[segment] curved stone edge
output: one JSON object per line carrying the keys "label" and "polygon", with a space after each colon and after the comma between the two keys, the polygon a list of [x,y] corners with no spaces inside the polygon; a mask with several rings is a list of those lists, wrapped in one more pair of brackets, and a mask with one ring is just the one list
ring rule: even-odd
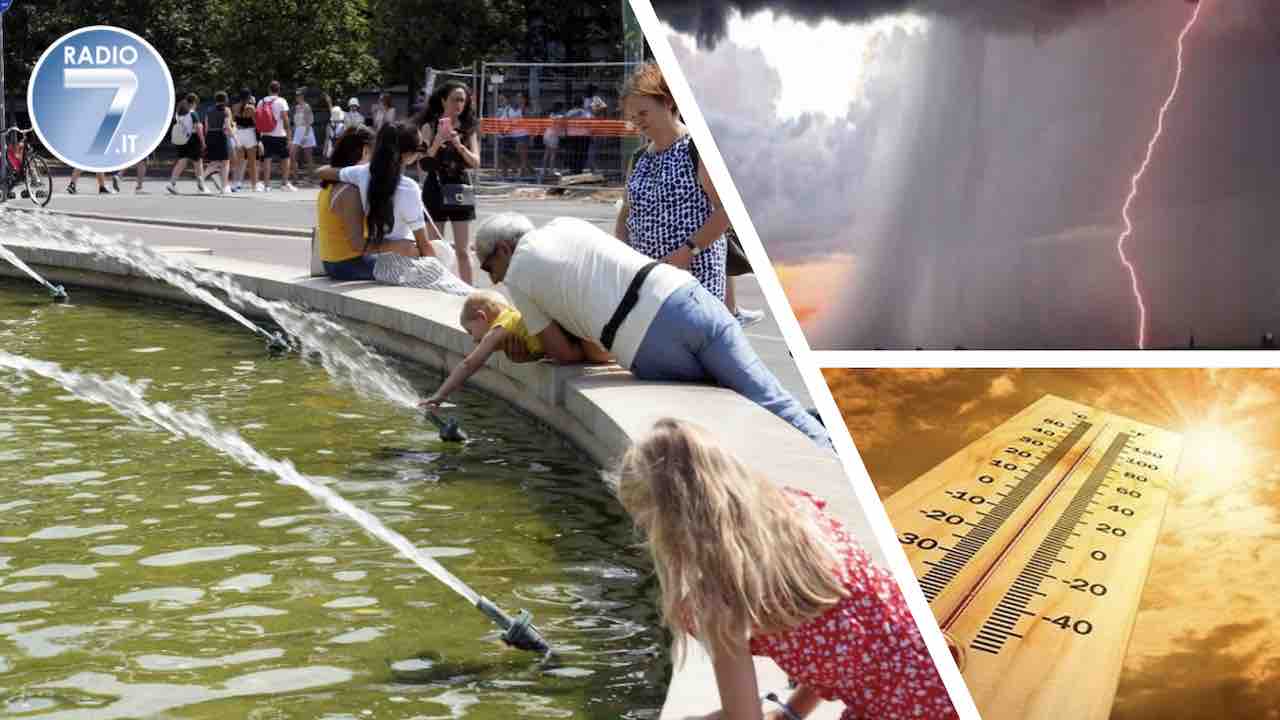
{"label": "curved stone edge", "polygon": [[[638,381],[618,366],[568,367],[542,363],[515,364],[496,354],[467,384],[503,400],[551,428],[602,467],[610,467],[625,450],[660,418],[673,416],[702,425],[754,470],[782,483],[822,496],[881,564],[885,563],[838,459],[769,412],[732,391],[708,385]],[[180,258],[194,266],[227,274],[240,286],[268,300],[285,300],[339,317],[357,336],[383,351],[445,372],[459,362],[473,343],[456,321],[463,299],[436,292],[364,282],[341,283],[307,276],[295,269],[179,251]],[[109,290],[193,305],[203,305],[172,286],[146,277],[117,262],[96,257],[89,252],[10,242],[5,245],[52,283]],[[673,670],[661,718],[679,718],[708,713],[720,707],[710,660],[696,643],[690,643],[691,652],[682,666]],[[756,659],[761,692],[774,690],[785,696],[786,678],[771,661]],[[842,705],[828,702],[810,718],[838,718]],[[0,275],[27,278],[21,271],[0,260]],[[243,314],[261,319],[261,314],[250,310]]]}

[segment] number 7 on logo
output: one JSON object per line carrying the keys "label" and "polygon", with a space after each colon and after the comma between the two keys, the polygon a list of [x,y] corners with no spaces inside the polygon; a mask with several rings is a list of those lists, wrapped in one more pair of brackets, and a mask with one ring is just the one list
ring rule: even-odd
{"label": "number 7 on logo", "polygon": [[63,86],[68,89],[112,89],[116,90],[106,114],[89,150],[91,154],[105,155],[114,140],[122,119],[136,94],[138,86],[137,76],[132,70],[121,68],[65,68]]}

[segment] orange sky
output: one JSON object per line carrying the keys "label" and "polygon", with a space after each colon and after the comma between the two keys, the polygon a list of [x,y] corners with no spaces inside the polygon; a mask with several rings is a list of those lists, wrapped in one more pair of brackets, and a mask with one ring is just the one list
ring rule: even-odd
{"label": "orange sky", "polygon": [[1186,434],[1186,442],[1121,678],[1112,720],[1280,719],[1280,585],[1280,541],[1280,370],[1172,370],[1082,369],[1060,370],[885,369],[824,371],[871,478],[883,497],[892,493],[1048,392]]}
{"label": "orange sky", "polygon": [[799,321],[807,332],[810,324],[852,278],[853,256],[836,254],[823,259],[791,264],[775,264],[775,270],[789,302]]}

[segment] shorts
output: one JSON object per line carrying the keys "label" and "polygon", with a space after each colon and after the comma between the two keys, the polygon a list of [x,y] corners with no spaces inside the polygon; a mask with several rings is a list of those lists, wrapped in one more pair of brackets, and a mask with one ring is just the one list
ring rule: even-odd
{"label": "shorts", "polygon": [[542,135],[544,146],[553,149],[558,148],[560,144],[560,135],[549,128]]}
{"label": "shorts", "polygon": [[257,145],[258,141],[256,130],[252,128],[238,128],[235,135],[236,141],[240,147],[251,150]]}
{"label": "shorts", "polygon": [[207,142],[206,159],[210,162],[219,162],[228,160],[229,154],[229,141],[223,132],[217,131],[207,133]]}
{"label": "shorts", "polygon": [[203,150],[200,139],[197,135],[192,135],[188,142],[178,147],[178,158],[197,161],[202,160]]}
{"label": "shorts", "polygon": [[278,136],[265,135],[261,137],[264,153],[264,158],[268,160],[274,159],[287,160],[289,156],[287,138]]}
{"label": "shorts", "polygon": [[313,148],[317,146],[315,133],[313,128],[309,127],[295,127],[293,133],[293,144],[305,148]]}
{"label": "shorts", "polygon": [[338,281],[365,281],[374,280],[374,257],[369,255],[362,255],[337,262],[323,261],[325,272],[331,278]]}

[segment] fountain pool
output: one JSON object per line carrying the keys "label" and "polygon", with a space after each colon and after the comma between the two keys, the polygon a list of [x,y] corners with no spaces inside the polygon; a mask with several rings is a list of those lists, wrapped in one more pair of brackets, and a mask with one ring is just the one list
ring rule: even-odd
{"label": "fountain pool", "polygon": [[[552,667],[499,644],[494,626],[446,587],[356,525],[267,473],[252,471],[198,442],[127,420],[107,407],[83,402],[44,378],[0,371],[0,715],[22,718],[122,718],[168,713],[190,718],[578,718],[655,717],[665,688],[665,644],[652,603],[650,570],[623,512],[595,476],[597,469],[553,435],[489,398],[465,391],[457,397],[471,443],[441,443],[433,426],[397,405],[359,397],[298,356],[269,359],[259,339],[233,323],[186,309],[79,288],[69,304],[54,304],[33,284],[0,279],[0,347],[14,355],[57,363],[66,370],[147,381],[147,400],[202,412],[270,457],[287,459],[428,552],[482,594],[509,609],[527,607],[561,658]],[[421,391],[440,381],[436,374],[398,363],[396,370]]]}

